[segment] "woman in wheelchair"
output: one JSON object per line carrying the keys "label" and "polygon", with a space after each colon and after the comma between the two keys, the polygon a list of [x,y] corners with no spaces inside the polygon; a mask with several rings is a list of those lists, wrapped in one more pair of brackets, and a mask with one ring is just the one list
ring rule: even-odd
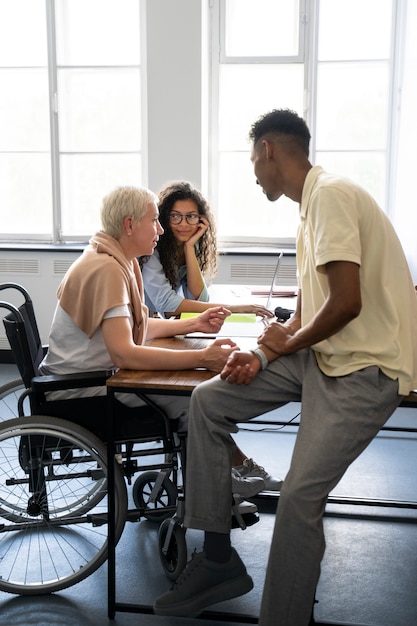
{"label": "woman in wheelchair", "polygon": [[[195,332],[216,333],[230,313],[224,306],[213,306],[194,318],[171,320],[149,317],[144,301],[142,277],[137,257],[152,254],[163,231],[159,219],[157,195],[145,188],[119,187],[104,198],[101,211],[102,229],[93,236],[84,252],[71,266],[58,289],[58,301],[49,337],[49,349],[39,369],[42,374],[66,374],[89,370],[109,370],[115,368],[157,370],[191,369],[201,367],[220,373],[231,353],[239,348],[231,339],[218,339],[204,349],[190,350],[177,350],[145,346],[146,340]],[[243,497],[253,496],[270,484],[279,485],[279,481],[254,464],[246,461],[243,472],[233,469],[233,491]],[[153,397],[170,418],[179,419],[179,430],[186,430],[189,398],[160,395]],[[71,397],[77,396],[106,395],[105,387],[71,391]],[[145,402],[133,394],[119,394],[118,399],[130,406],[141,406]],[[247,457],[237,446],[232,463],[240,468]],[[68,398],[68,391],[51,392],[51,400]]]}

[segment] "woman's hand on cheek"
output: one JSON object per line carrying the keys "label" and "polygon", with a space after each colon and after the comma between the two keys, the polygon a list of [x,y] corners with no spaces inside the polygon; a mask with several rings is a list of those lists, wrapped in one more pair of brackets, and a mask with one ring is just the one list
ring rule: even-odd
{"label": "woman's hand on cheek", "polygon": [[188,240],[185,245],[188,246],[186,245],[194,246],[201,238],[207,230],[209,226],[209,224],[206,218],[202,216],[201,215],[200,222],[196,227],[196,231],[192,234]]}

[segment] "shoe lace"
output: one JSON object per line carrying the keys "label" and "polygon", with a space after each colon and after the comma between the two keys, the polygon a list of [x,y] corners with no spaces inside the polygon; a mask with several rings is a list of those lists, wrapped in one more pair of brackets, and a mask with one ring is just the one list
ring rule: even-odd
{"label": "shoe lace", "polygon": [[172,590],[179,588],[193,573],[200,563],[203,558],[205,558],[205,552],[200,552],[198,553],[195,547],[192,553],[190,561],[188,562],[186,567],[181,574],[171,589]]}
{"label": "shoe lace", "polygon": [[252,459],[246,459],[243,461],[243,465],[249,469],[251,471],[253,470],[257,472],[263,477],[267,475],[267,473],[264,467],[259,465]]}

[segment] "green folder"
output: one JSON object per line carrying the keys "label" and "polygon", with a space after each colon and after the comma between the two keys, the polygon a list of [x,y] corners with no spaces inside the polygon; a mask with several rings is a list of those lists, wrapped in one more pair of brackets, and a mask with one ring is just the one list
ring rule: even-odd
{"label": "green folder", "polygon": [[[256,313],[235,313],[228,316],[225,320],[225,322],[233,322],[256,323]],[[184,319],[198,316],[200,313],[192,312],[184,312],[180,314],[180,319]]]}

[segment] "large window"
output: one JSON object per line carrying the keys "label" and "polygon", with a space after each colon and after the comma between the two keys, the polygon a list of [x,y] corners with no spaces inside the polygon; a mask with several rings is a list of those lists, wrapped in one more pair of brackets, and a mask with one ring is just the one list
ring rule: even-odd
{"label": "large window", "polygon": [[1,238],[34,239],[57,242],[84,239],[99,227],[98,207],[104,191],[118,184],[142,184],[140,12],[138,0],[0,0],[0,79],[2,98],[0,109],[0,193],[2,208]]}
{"label": "large window", "polygon": [[312,132],[311,161],[355,179],[370,191],[393,220],[417,275],[417,212],[413,182],[417,126],[414,119],[417,108],[417,2],[411,0],[171,0],[0,0],[0,240],[57,242],[85,241],[99,226],[99,207],[103,195],[119,184],[149,185],[156,191],[169,179],[182,177],[192,181],[206,193],[216,214],[220,244],[294,245],[298,208],[285,197],[271,204],[256,185],[250,161],[249,129],[258,116],[274,108],[292,108],[305,118]]}
{"label": "large window", "polygon": [[274,108],[291,108],[306,119],[312,132],[311,160],[329,170],[350,176],[370,191],[388,214],[394,214],[397,176],[396,159],[401,143],[399,129],[405,103],[401,102],[405,81],[415,89],[407,91],[409,97],[416,101],[415,82],[404,74],[405,59],[414,58],[414,72],[416,61],[405,26],[412,7],[404,0],[217,0],[212,17],[212,45],[214,52],[212,70],[213,99],[212,132],[213,175],[209,194],[218,210],[218,232],[224,242],[253,242],[290,243],[294,241],[298,213],[291,201],[282,197],[275,206],[268,201],[256,185],[249,157],[250,148],[247,139],[251,124],[262,114]]}

